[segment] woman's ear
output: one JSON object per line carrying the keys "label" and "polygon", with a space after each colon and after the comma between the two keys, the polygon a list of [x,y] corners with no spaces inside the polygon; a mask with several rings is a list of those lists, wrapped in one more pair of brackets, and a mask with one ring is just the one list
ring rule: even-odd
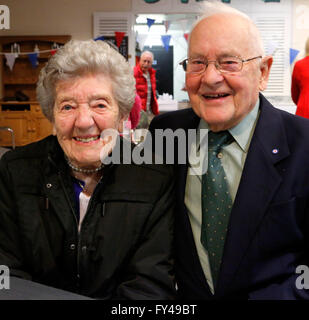
{"label": "woman's ear", "polygon": [[57,134],[56,128],[54,123],[52,123],[53,127],[52,129],[52,133],[55,137]]}
{"label": "woman's ear", "polygon": [[118,132],[122,133],[124,129],[124,124],[125,124],[124,122],[128,120],[128,116],[121,116],[119,121],[118,128]]}
{"label": "woman's ear", "polygon": [[264,91],[267,87],[270,71],[273,61],[273,57],[271,56],[265,56],[264,58],[263,56],[260,66],[260,72],[261,70],[260,78],[259,89],[260,91]]}

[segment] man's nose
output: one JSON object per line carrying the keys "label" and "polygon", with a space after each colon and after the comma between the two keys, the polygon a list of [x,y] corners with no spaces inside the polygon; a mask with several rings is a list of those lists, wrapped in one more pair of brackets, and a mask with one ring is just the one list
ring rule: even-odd
{"label": "man's nose", "polygon": [[202,74],[201,77],[202,81],[211,84],[216,83],[222,81],[224,78],[221,73],[217,68],[216,65],[216,61],[208,61],[207,65],[205,65],[205,70]]}

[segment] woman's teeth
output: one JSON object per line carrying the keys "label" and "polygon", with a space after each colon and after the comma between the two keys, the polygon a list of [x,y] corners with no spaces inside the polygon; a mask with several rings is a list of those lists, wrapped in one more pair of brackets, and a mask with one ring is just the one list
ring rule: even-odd
{"label": "woman's teeth", "polygon": [[100,136],[94,136],[96,137],[83,138],[75,137],[74,139],[81,142],[89,142],[97,140],[99,137]]}

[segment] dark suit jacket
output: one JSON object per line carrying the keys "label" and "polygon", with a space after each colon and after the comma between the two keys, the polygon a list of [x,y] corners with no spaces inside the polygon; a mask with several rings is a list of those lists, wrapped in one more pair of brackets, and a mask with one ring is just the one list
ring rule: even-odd
{"label": "dark suit jacket", "polygon": [[[235,201],[232,209],[217,288],[214,297],[210,292],[199,261],[184,200],[187,165],[175,165],[177,195],[175,236],[176,248],[176,272],[180,298],[187,299],[296,299],[309,297],[307,290],[297,290],[295,283],[297,276],[295,270],[298,265],[308,265],[309,243],[309,121],[275,108],[260,94],[260,114],[247,156]],[[197,127],[200,120],[190,108],[168,113],[155,117],[150,127],[152,134],[156,128],[170,128],[174,131],[178,128],[191,129]],[[272,152],[276,148],[278,152]]]}

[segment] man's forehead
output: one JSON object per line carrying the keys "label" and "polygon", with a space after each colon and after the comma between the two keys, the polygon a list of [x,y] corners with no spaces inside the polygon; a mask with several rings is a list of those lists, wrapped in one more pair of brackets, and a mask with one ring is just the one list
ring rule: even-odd
{"label": "man's forehead", "polygon": [[149,54],[143,54],[141,58],[141,59],[146,60],[152,60],[152,56]]}
{"label": "man's forehead", "polygon": [[253,39],[250,39],[248,30],[249,22],[240,16],[233,15],[233,19],[227,19],[226,15],[221,14],[205,18],[196,25],[192,31],[189,44],[189,54],[199,54],[203,55],[205,50],[207,49],[211,50],[215,48],[220,48],[220,55],[237,55],[241,50],[241,53],[246,53],[251,45]]}
{"label": "man's forehead", "polygon": [[229,35],[237,34],[237,36],[241,36],[245,38],[248,34],[248,30],[251,26],[249,21],[240,15],[232,14],[229,15],[224,13],[219,13],[221,14],[216,14],[209,17],[206,17],[198,22],[193,29],[191,33],[191,38],[198,34],[207,34],[211,35],[215,34],[218,38],[218,41],[221,36],[231,34]]}

